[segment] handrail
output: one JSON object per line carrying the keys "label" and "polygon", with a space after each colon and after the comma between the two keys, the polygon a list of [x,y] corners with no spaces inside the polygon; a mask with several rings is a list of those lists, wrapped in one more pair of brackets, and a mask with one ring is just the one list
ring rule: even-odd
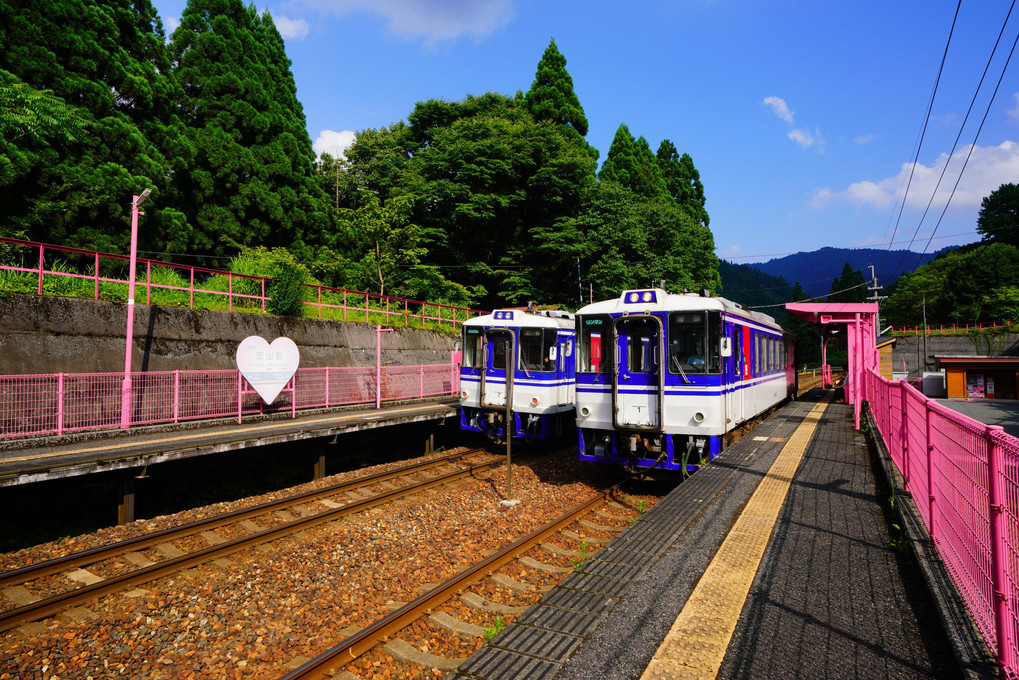
{"label": "handrail", "polygon": [[925,333],[965,333],[971,331],[977,331],[1014,328],[1019,329],[1019,321],[998,321],[994,322],[963,324],[933,324],[909,326],[892,327],[889,333],[903,335],[919,335]]}
{"label": "handrail", "polygon": [[1014,631],[1019,630],[1019,507],[1014,500],[1019,497],[1019,438],[1005,433],[1000,426],[990,426],[957,412],[928,397],[906,382],[887,380],[872,369],[865,374],[870,414],[893,463],[902,476],[904,489],[910,493],[931,542],[946,567],[973,620],[996,659],[1004,677],[1019,678],[1019,642]]}
{"label": "handrail", "polygon": [[[145,280],[135,283],[145,288],[145,304],[152,304],[153,290],[188,292],[188,308],[195,308],[195,295],[227,298],[227,311],[234,312],[235,301],[239,308],[266,314],[266,304],[273,299],[266,295],[266,283],[273,279],[192,265],[138,258],[137,263],[145,270]],[[316,317],[322,320],[324,310],[339,310],[343,321],[362,321],[374,323],[384,317],[386,325],[392,325],[393,317],[404,319],[401,325],[408,326],[412,318],[424,322],[436,322],[440,327],[447,322],[455,329],[464,321],[487,312],[465,307],[311,284],[302,284],[313,292],[314,301],[305,301],[302,305],[316,309]],[[17,247],[37,249],[35,267],[0,264],[0,270],[37,276],[36,294],[45,295],[44,280],[47,276],[89,280],[93,282],[92,299],[100,300],[100,284],[128,284],[127,278],[100,275],[101,260],[128,263],[129,256],[32,241],[0,237],[0,242]],[[58,271],[45,268],[47,250],[91,258],[91,274]],[[181,271],[189,283],[186,287],[154,282],[152,278],[154,267]],[[226,292],[196,283],[196,273],[207,279],[217,276],[226,277]],[[241,292],[235,283],[250,280],[260,292]]]}
{"label": "handrail", "polygon": [[[132,372],[128,427],[228,418],[242,422],[244,417],[270,413],[297,417],[299,411],[358,405],[379,405],[383,402],[441,396],[453,396],[459,393],[459,372],[455,363],[413,365],[300,368],[272,404],[265,404],[236,369]],[[67,373],[0,376],[0,439],[62,435],[75,432],[106,430],[122,427],[123,372],[109,373]]]}

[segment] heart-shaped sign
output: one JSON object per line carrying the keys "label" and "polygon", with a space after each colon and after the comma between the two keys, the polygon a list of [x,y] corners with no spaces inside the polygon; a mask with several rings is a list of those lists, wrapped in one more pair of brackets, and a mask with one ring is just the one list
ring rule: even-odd
{"label": "heart-shaped sign", "polygon": [[298,367],[300,358],[299,349],[293,341],[286,337],[279,337],[270,344],[260,336],[249,336],[242,341],[236,350],[236,363],[241,374],[261,397],[266,404],[271,404],[294,375]]}

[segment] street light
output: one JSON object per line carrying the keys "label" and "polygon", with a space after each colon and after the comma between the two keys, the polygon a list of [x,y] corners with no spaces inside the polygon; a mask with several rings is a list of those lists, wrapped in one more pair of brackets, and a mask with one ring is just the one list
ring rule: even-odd
{"label": "street light", "polygon": [[132,361],[132,348],[134,317],[136,265],[137,261],[137,244],[138,216],[144,214],[139,209],[140,205],[147,199],[151,192],[151,188],[145,188],[141,194],[132,196],[130,256],[129,254],[129,274],[127,310],[125,363],[122,387],[121,420],[121,428],[125,429],[130,426],[131,397],[132,385],[131,377]]}
{"label": "street light", "polygon": [[831,372],[831,368],[828,364],[827,357],[827,345],[838,333],[840,329],[832,329],[828,338],[823,341],[822,350],[822,389],[827,389],[829,385],[834,386]]}

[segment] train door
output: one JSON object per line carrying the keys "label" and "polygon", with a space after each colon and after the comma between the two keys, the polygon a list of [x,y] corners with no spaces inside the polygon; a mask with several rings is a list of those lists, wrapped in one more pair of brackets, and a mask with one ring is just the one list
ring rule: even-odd
{"label": "train door", "polygon": [[736,324],[725,323],[725,336],[730,339],[732,347],[731,356],[725,360],[725,372],[724,376],[726,412],[726,431],[743,421],[743,392],[741,385],[745,371],[750,370],[745,358],[745,346],[743,330],[748,330]]}
{"label": "train door", "polygon": [[486,331],[483,369],[481,379],[481,407],[505,407],[507,395],[507,367],[512,365],[511,360],[513,353],[513,338],[512,331],[505,329],[495,329]]}
{"label": "train door", "polygon": [[662,354],[661,349],[662,327],[660,319],[653,316],[625,317],[617,319],[614,326],[615,343],[614,418],[616,427],[661,430],[662,423],[661,410],[663,385],[660,359]]}
{"label": "train door", "polygon": [[570,392],[570,366],[568,362],[572,361],[572,350],[573,340],[570,338],[563,338],[555,344],[557,372],[556,374],[557,380],[557,402],[559,406],[571,404],[573,400],[573,396]]}

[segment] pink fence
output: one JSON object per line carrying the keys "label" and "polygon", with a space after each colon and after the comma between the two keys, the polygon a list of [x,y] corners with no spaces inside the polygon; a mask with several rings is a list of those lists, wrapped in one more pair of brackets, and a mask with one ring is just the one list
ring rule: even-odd
{"label": "pink fence", "polygon": [[972,330],[976,331],[1015,328],[1019,325],[1019,321],[1000,321],[996,322],[967,324],[933,324],[925,326],[912,326],[892,327],[891,333],[901,335],[921,335],[925,333],[966,333]]}
{"label": "pink fence", "polygon": [[[0,264],[0,270],[31,277],[31,288],[39,295],[46,293],[46,281],[59,281],[57,295],[86,294],[95,299],[126,299],[128,256],[0,237],[0,245],[6,245],[11,252],[7,259],[21,259],[22,265]],[[266,313],[266,303],[272,299],[266,292],[266,285],[271,279],[199,267],[138,258],[138,279],[135,284],[145,289],[145,304],[160,304],[191,307],[225,303],[228,311],[244,311]],[[313,299],[303,304],[314,309],[312,316],[347,321],[360,321],[390,325],[409,325],[411,319],[456,327],[465,320],[487,313],[480,310],[316,285],[306,285]],[[123,293],[101,289],[112,285],[123,286]],[[61,257],[64,261],[59,270],[54,262]]]}
{"label": "pink fence", "polygon": [[906,489],[910,491],[930,536],[983,637],[998,660],[1004,677],[1019,678],[1019,453],[1019,439],[1004,433],[1001,427],[985,425],[933,401],[908,384],[888,381],[873,372],[867,374],[867,393],[871,414],[893,461],[903,477]]}
{"label": "pink fence", "polygon": [[[167,424],[204,419],[235,417],[240,421],[245,415],[288,412],[295,417],[297,410],[322,408],[458,394],[458,374],[455,363],[411,366],[382,366],[381,381],[376,381],[376,367],[301,368],[271,406],[266,406],[236,370],[141,372],[132,373],[131,425]],[[0,376],[0,439],[62,434],[81,431],[121,428],[122,373],[82,374],[62,374]]]}

